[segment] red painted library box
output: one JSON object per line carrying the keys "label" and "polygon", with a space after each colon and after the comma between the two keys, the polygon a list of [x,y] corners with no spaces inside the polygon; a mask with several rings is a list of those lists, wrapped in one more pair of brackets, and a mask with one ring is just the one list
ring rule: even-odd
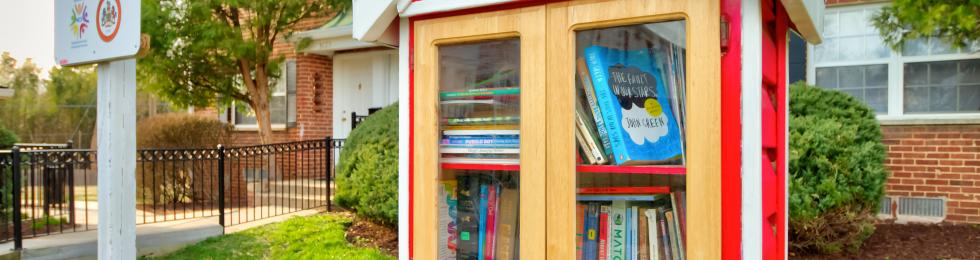
{"label": "red painted library box", "polygon": [[419,1],[390,1],[398,17],[387,29],[400,32],[402,55],[407,55],[408,85],[408,195],[409,255],[414,259],[780,259],[787,258],[787,37],[794,32],[817,44],[823,1],[789,0],[740,1],[736,0],[478,1],[423,0]]}

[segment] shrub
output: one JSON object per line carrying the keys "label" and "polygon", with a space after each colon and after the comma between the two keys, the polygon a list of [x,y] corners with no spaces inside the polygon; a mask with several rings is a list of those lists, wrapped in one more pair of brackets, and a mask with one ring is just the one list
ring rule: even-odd
{"label": "shrub", "polygon": [[358,215],[371,219],[386,225],[392,225],[397,222],[398,160],[398,110],[396,104],[383,109],[368,117],[353,130],[349,136],[341,153],[337,174],[337,188],[336,201],[341,206],[354,209]]}
{"label": "shrub", "polygon": [[1,125],[0,126],[0,149],[8,149],[12,147],[17,141],[18,143],[18,136],[11,131]]}
{"label": "shrub", "polygon": [[[199,180],[212,180],[215,169],[212,162],[204,160],[180,163],[175,164],[161,163],[148,167],[138,167],[137,183],[141,183],[137,192],[141,197],[140,202],[150,204],[159,205],[167,203],[176,204],[197,201],[206,201],[214,198],[215,184],[206,185]],[[150,117],[139,121],[137,125],[137,146],[142,149],[149,148],[206,148],[213,149],[219,144],[226,144],[230,142],[233,127],[216,119],[188,114],[173,113]],[[144,191],[147,187],[151,189]]]}
{"label": "shrub", "polygon": [[874,232],[873,213],[877,211],[884,189],[887,173],[883,164],[886,156],[885,148],[881,142],[881,133],[874,113],[860,101],[845,93],[822,89],[798,83],[790,87],[790,165],[789,232],[792,250],[801,253],[819,252],[824,253],[835,253],[845,249],[854,251]]}
{"label": "shrub", "polygon": [[141,148],[213,148],[220,144],[226,144],[230,142],[233,126],[213,118],[181,113],[170,113],[167,114],[149,117],[138,122],[137,127],[137,146]]}

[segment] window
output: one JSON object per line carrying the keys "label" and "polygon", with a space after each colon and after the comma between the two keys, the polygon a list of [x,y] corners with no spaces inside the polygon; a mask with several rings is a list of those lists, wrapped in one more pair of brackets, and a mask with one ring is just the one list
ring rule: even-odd
{"label": "window", "polygon": [[[273,88],[269,101],[271,121],[274,129],[284,129],[285,127],[294,125],[296,120],[296,64],[294,60],[288,60],[282,63],[282,75],[277,79],[269,81]],[[237,129],[258,129],[257,121],[252,111],[245,105],[243,110],[235,106],[230,109],[231,119]]]}
{"label": "window", "polygon": [[964,48],[954,48],[936,38],[925,38],[906,43],[900,52],[891,50],[880,38],[869,20],[884,4],[868,4],[828,8],[825,12],[823,28],[824,40],[822,44],[810,46],[807,82],[821,87],[845,92],[865,102],[878,114],[879,119],[889,120],[922,119],[980,119],[980,42],[970,44]]}

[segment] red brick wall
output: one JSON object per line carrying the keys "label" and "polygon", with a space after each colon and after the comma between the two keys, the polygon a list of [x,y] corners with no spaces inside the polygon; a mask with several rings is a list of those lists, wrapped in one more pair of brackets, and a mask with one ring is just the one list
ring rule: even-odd
{"label": "red brick wall", "polygon": [[929,126],[881,126],[884,136],[883,141],[888,147],[888,156],[885,162],[891,173],[886,186],[886,193],[890,196],[935,197],[947,197],[947,214],[946,221],[961,223],[980,223],[980,125],[931,125]]}

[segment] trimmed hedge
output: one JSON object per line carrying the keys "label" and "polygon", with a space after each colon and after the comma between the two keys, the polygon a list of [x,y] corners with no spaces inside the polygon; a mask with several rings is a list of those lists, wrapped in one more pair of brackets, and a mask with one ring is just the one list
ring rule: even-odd
{"label": "trimmed hedge", "polygon": [[884,185],[888,175],[884,163],[886,156],[885,146],[881,142],[882,135],[873,111],[857,99],[845,93],[796,83],[790,87],[790,164],[789,233],[791,250],[802,253],[835,253],[844,250],[856,250],[874,231],[874,216],[884,192]]}
{"label": "trimmed hedge", "polygon": [[14,144],[18,142],[18,136],[8,129],[0,125],[0,149],[7,149],[11,148]]}
{"label": "trimmed hedge", "polygon": [[397,103],[381,110],[369,116],[351,132],[341,152],[336,179],[337,187],[336,202],[341,206],[353,209],[358,215],[378,222],[385,225],[394,225],[398,220],[398,108]]}

